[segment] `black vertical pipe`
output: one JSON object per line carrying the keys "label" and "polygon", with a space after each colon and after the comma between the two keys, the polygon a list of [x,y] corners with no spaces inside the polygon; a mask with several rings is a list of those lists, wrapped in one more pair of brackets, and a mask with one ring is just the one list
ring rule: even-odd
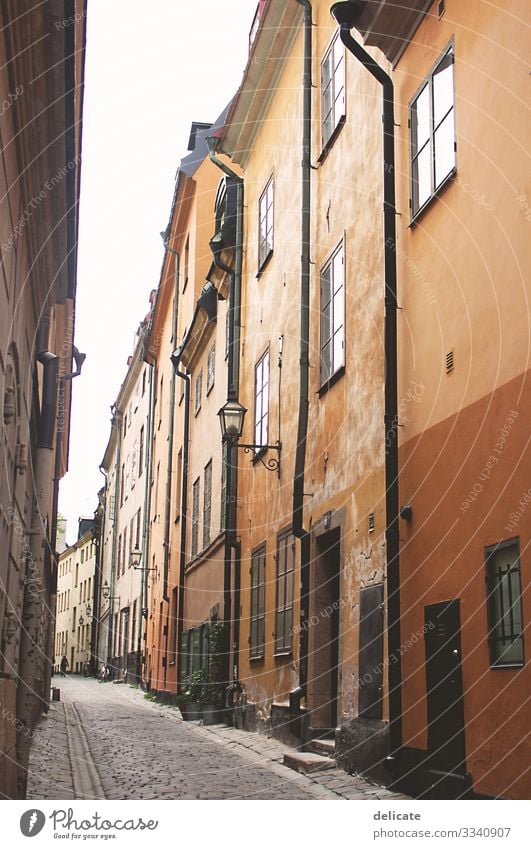
{"label": "black vertical pipe", "polygon": [[383,120],[384,260],[385,300],[384,338],[385,356],[385,390],[384,394],[386,517],[387,583],[388,609],[389,712],[390,762],[395,760],[402,746],[402,722],[400,634],[400,587],[398,519],[399,515],[397,416],[397,297],[395,193],[394,120],[394,92],[391,78],[351,35],[350,30],[354,25],[359,9],[350,2],[340,2],[332,6],[331,13],[339,24],[341,40],[350,53],[369,71],[382,86],[383,100]]}
{"label": "black vertical pipe", "polygon": [[301,540],[301,568],[300,575],[301,593],[299,641],[299,686],[296,692],[297,705],[306,693],[308,670],[308,632],[304,624],[308,616],[310,552],[310,536],[303,526],[304,485],[309,407],[309,323],[310,257],[311,220],[310,215],[311,191],[311,138],[312,58],[312,7],[309,0],[297,0],[304,8],[303,97],[301,178],[301,263],[300,294],[300,351],[299,374],[300,391],[293,493],[293,513],[292,526],[293,534]]}
{"label": "black vertical pipe", "polygon": [[180,522],[181,526],[180,545],[179,580],[178,591],[177,630],[177,673],[176,677],[177,691],[180,687],[182,676],[182,641],[184,622],[184,606],[187,526],[188,510],[188,486],[190,403],[190,376],[179,369],[180,353],[178,349],[171,357],[175,375],[185,382],[184,412],[182,468]]}

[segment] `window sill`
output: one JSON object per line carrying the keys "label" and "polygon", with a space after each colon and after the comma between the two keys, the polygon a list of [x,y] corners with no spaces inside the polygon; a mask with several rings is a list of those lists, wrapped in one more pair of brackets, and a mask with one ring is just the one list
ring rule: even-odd
{"label": "window sill", "polygon": [[326,382],[322,384],[317,393],[320,398],[327,393],[330,388],[345,374],[345,364],[338,369],[334,373]]}
{"label": "window sill", "polygon": [[491,670],[516,669],[520,669],[524,667],[525,663],[522,661],[520,662],[494,663],[489,664]]}
{"label": "window sill", "polygon": [[425,213],[439,197],[444,190],[452,183],[456,175],[457,171],[455,166],[435,191],[413,215],[412,213],[409,227],[412,228],[415,226]]}
{"label": "window sill", "polygon": [[283,660],[292,657],[293,651],[292,653],[292,649],[287,649],[285,650],[281,650],[277,651],[273,654],[273,658],[276,659]]}
{"label": "window sill", "polygon": [[260,655],[262,656],[250,656],[249,658],[249,662],[254,664],[263,663],[265,659],[264,655]]}
{"label": "window sill", "polygon": [[214,388],[215,383],[212,383],[209,388],[208,386],[206,392],[206,397],[208,397],[210,393],[211,393]]}
{"label": "window sill", "polygon": [[346,122],[346,116],[342,115],[337,124],[331,135],[327,141],[323,146],[322,150],[317,160],[317,161],[321,166],[326,159],[337,138]]}

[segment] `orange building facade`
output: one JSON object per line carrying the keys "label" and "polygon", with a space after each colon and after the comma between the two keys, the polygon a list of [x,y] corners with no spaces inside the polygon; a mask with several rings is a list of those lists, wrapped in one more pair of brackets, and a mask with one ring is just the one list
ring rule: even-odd
{"label": "orange building facade", "polygon": [[[215,126],[192,125],[191,155],[181,162],[165,244],[165,259],[146,350],[155,372],[147,566],[149,587],[144,680],[158,696],[171,700],[208,679],[223,689],[227,720],[247,729],[271,730],[291,743],[307,745],[314,736],[335,738],[336,757],[349,770],[368,772],[416,796],[451,798],[463,796],[526,798],[525,704],[530,677],[524,635],[529,617],[528,344],[529,326],[526,233],[531,205],[524,150],[524,3],[514,0],[507,9],[445,2],[342,3],[301,2],[260,2],[241,88]],[[219,410],[240,412],[240,424],[221,442]]]}

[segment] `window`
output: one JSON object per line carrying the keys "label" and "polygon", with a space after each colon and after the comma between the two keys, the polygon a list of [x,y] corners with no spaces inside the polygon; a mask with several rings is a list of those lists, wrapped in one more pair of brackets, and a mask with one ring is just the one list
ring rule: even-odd
{"label": "window", "polygon": [[[135,515],[130,521],[129,532],[129,556],[131,553],[133,547],[135,536],[135,526],[136,518]],[[130,556],[128,558],[128,568],[130,568],[131,564]]]}
{"label": "window", "polygon": [[126,573],[125,572],[125,567],[127,556],[127,525],[124,529],[122,541],[123,541],[122,567],[122,574]]}
{"label": "window", "polygon": [[321,64],[321,111],[322,133],[322,146],[326,147],[335,131],[342,121],[345,115],[345,82],[344,47],[337,33]]}
{"label": "window", "polygon": [[214,386],[215,378],[215,354],[216,350],[214,345],[209,352],[207,362],[207,385],[206,389],[208,394]]}
{"label": "window", "polygon": [[120,506],[122,506],[124,501],[125,491],[125,464],[122,464],[121,469],[120,492]]}
{"label": "window", "polygon": [[144,369],[142,376],[142,384],[141,393],[143,397],[145,395],[146,383],[146,370]]}
{"label": "window", "polygon": [[321,272],[321,335],[320,342],[321,354],[320,377],[322,386],[345,364],[345,357],[344,353],[345,343],[344,315],[345,308],[344,281],[344,257],[343,244],[335,252]]}
{"label": "window", "polygon": [[259,200],[259,234],[258,257],[258,268],[261,269],[273,250],[273,226],[274,204],[274,186],[273,177],[271,177]]}
{"label": "window", "polygon": [[192,486],[192,525],[191,548],[192,557],[196,556],[198,552],[199,515],[199,504],[200,484],[200,480],[198,477]]}
{"label": "window", "polygon": [[212,462],[211,459],[205,467],[204,472],[203,515],[203,547],[205,548],[210,544],[211,538],[211,507],[212,485]]}
{"label": "window", "polygon": [[227,497],[227,465],[229,458],[228,442],[223,442],[222,447],[222,464],[221,487],[220,510],[220,530],[222,531],[226,529],[226,519]]}
{"label": "window", "polygon": [[486,549],[486,571],[488,614],[488,633],[491,666],[504,666],[523,665],[524,659],[522,607],[519,550],[519,541],[515,539],[499,543]]}
{"label": "window", "polygon": [[289,531],[279,536],[277,546],[276,592],[275,652],[281,653],[292,652],[292,639],[293,595],[294,551],[295,544],[293,535]]}
{"label": "window", "polygon": [[140,551],[141,531],[141,508],[139,508],[136,515],[136,521],[135,544],[135,548]]}
{"label": "window", "polygon": [[140,430],[139,438],[138,473],[139,478],[142,474],[144,462],[144,447],[145,435],[144,426],[142,426]]}
{"label": "window", "polygon": [[84,563],[85,555],[85,551],[83,547],[80,552],[81,562],[82,565]]}
{"label": "window", "polygon": [[412,103],[410,109],[412,197],[411,208],[413,217],[423,207],[455,169],[454,85],[453,77],[454,55],[451,46],[438,62]]}
{"label": "window", "polygon": [[202,398],[202,369],[196,377],[195,385],[195,389],[194,410],[195,414],[197,415],[201,408]]}
{"label": "window", "polygon": [[136,648],[136,631],[137,609],[137,601],[135,600],[133,604],[132,618],[131,631],[131,646],[130,651],[134,652]]}
{"label": "window", "polygon": [[175,504],[175,521],[180,517],[181,510],[182,488],[183,453],[181,448],[178,453],[175,486],[174,502]]}
{"label": "window", "polygon": [[269,350],[267,350],[255,366],[255,411],[254,444],[258,446],[265,446],[268,442],[268,415],[269,393]]}
{"label": "window", "polygon": [[228,357],[230,345],[230,320],[231,312],[227,301],[227,306],[225,328],[225,334],[226,332],[225,341],[225,359],[229,358]]}
{"label": "window", "polygon": [[187,237],[185,244],[184,252],[183,275],[183,294],[187,286],[189,275],[189,237]]}
{"label": "window", "polygon": [[252,554],[251,563],[251,601],[250,624],[250,651],[251,659],[262,659],[264,656],[265,634],[265,546],[262,546]]}

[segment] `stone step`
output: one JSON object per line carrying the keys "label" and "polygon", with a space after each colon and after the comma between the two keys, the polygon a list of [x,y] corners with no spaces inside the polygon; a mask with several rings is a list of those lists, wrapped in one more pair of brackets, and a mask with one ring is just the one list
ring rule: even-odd
{"label": "stone step", "polygon": [[311,773],[336,768],[336,763],[334,759],[312,752],[290,752],[284,754],[284,765],[300,773]]}
{"label": "stone step", "polygon": [[310,750],[313,752],[331,757],[335,754],[335,741],[330,739],[312,739],[309,744]]}

